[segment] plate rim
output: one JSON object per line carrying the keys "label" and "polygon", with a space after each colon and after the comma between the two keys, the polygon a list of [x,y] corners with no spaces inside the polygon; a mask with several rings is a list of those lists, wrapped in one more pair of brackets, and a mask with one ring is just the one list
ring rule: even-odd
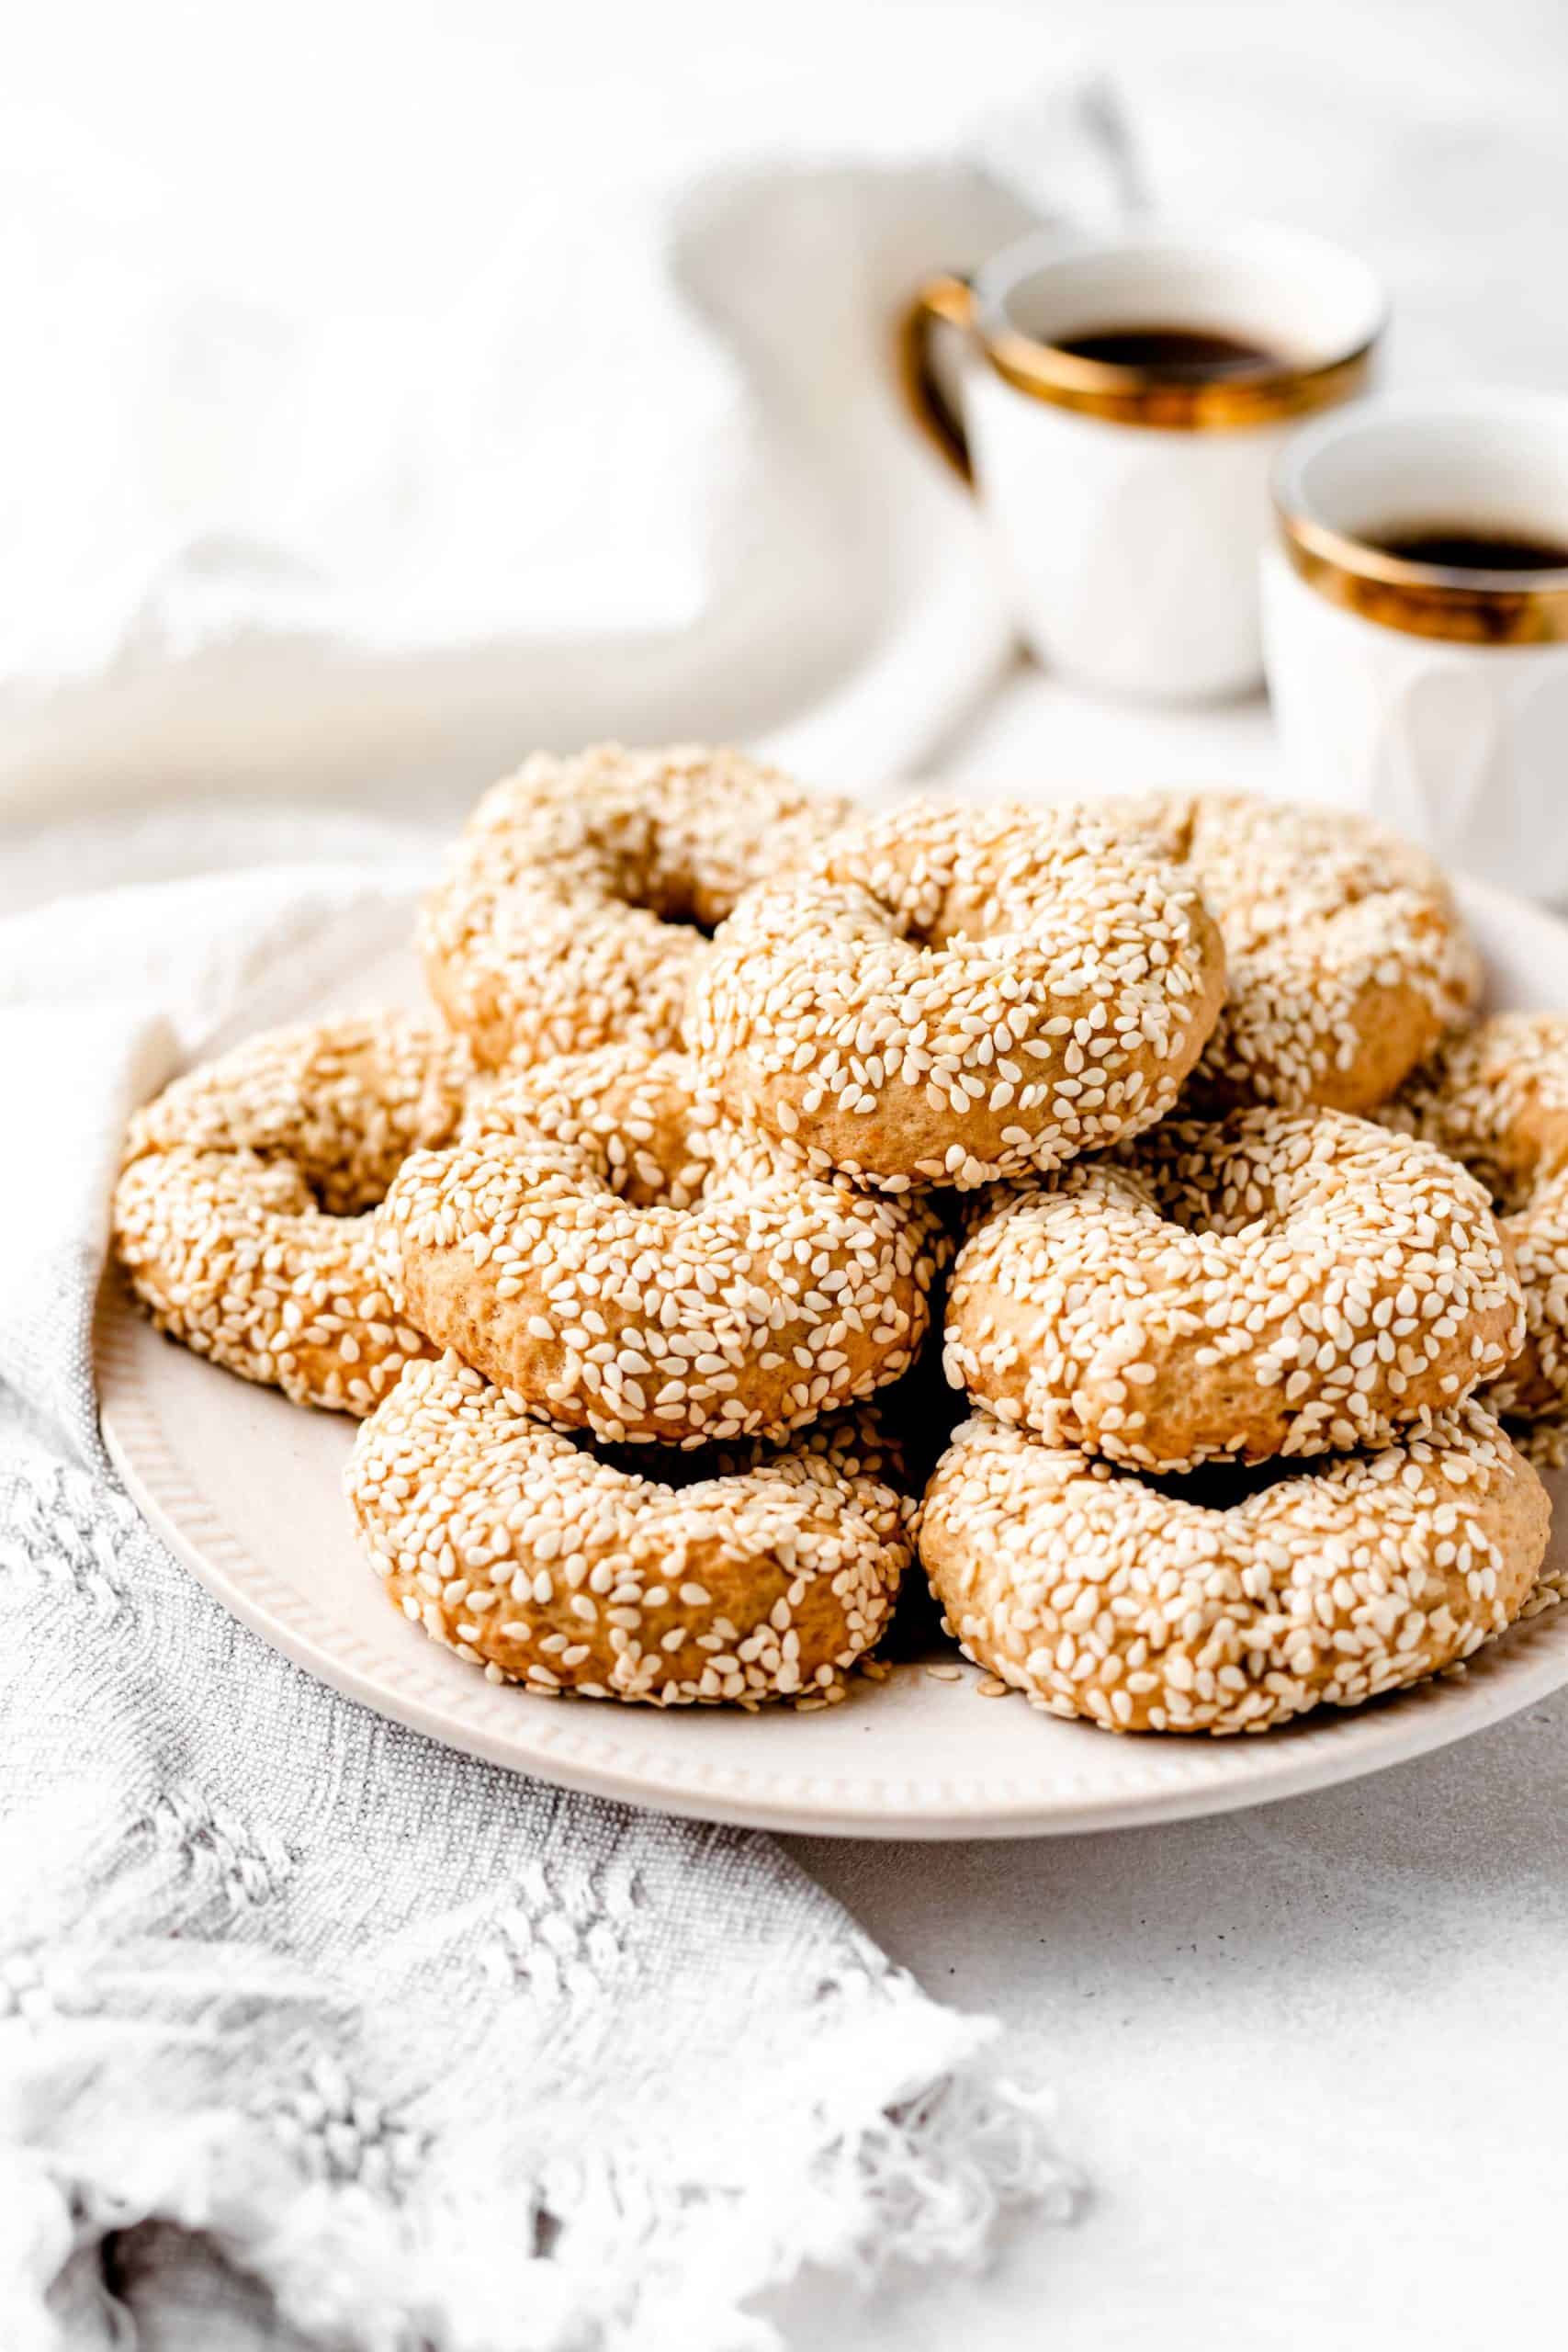
{"label": "plate rim", "polygon": [[[494,1730],[470,1702],[499,1690],[480,1678],[459,1696],[420,1671],[417,1650],[396,1667],[257,1558],[186,1474],[158,1419],[154,1382],[141,1378],[144,1346],[170,1347],[141,1317],[111,1264],[101,1281],[95,1323],[95,1359],[103,1442],[132,1500],[161,1541],[237,1619],[299,1667],[360,1705],[448,1747],[570,1789],[640,1807],[784,1833],[914,1841],[1040,1837],[1149,1826],[1265,1804],[1376,1772],[1486,1729],[1568,1682],[1568,1603],[1520,1623],[1470,1662],[1462,1680],[1438,1678],[1359,1710],[1321,1712],[1266,1739],[1181,1740],[1189,1771],[1145,1790],[1081,1792],[981,1779],[966,1795],[950,1775],[931,1784],[817,1771],[716,1774],[591,1757],[592,1737],[562,1739],[554,1725],[601,1702],[533,1700],[505,1685],[506,1731]],[[1508,892],[1468,880],[1454,884],[1459,898],[1520,938],[1534,930],[1568,961],[1568,923]],[[254,992],[276,1019],[276,984]],[[313,962],[311,997],[320,996],[321,969]],[[407,1632],[389,1612],[388,1634]],[[1160,1752],[1169,1758],[1174,1742],[1160,1735]],[[1254,1759],[1237,1773],[1225,1758]],[[1084,1724],[1085,1740],[1111,1736]]]}

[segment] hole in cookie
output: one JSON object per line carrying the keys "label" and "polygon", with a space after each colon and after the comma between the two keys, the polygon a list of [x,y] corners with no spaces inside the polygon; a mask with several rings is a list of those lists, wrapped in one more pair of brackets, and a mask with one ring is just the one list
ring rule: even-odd
{"label": "hole in cookie", "polygon": [[1233,1510],[1280,1483],[1311,1475],[1314,1464],[1298,1457],[1277,1457],[1258,1463],[1210,1462],[1190,1472],[1176,1474],[1136,1473],[1139,1482],[1167,1498],[1214,1512]]}
{"label": "hole in cookie", "polygon": [[1149,1201],[1166,1222],[1190,1235],[1232,1238],[1278,1226],[1283,1215],[1276,1195],[1256,1184],[1249,1185],[1243,1195],[1227,1201],[1221,1193],[1182,1178],[1177,1169],[1169,1165],[1142,1171]]}
{"label": "hole in cookie", "polygon": [[690,875],[678,873],[665,876],[649,876],[641,892],[628,893],[626,901],[656,915],[661,922],[692,931],[707,939],[713,938],[730,908],[716,904]]}
{"label": "hole in cookie", "polygon": [[373,1212],[384,1199],[391,1180],[357,1185],[332,1184],[322,1181],[313,1181],[309,1172],[301,1170],[300,1175],[319,1211],[324,1216],[345,1221],[360,1218]]}
{"label": "hole in cookie", "polygon": [[682,1449],[654,1442],[641,1444],[607,1442],[580,1431],[566,1433],[576,1451],[612,1471],[676,1493],[716,1479],[740,1476],[789,1454],[792,1441],[771,1442],[740,1438],[727,1445],[706,1444]]}
{"label": "hole in cookie", "polygon": [[618,1132],[588,1139],[597,1173],[610,1193],[632,1208],[684,1211],[695,1208],[705,1194],[713,1170],[707,1154],[695,1138],[659,1135],[649,1137]]}
{"label": "hole in cookie", "polygon": [[615,1444],[591,1438],[584,1432],[571,1432],[570,1441],[578,1452],[615,1472],[672,1491],[681,1491],[716,1478],[735,1475],[755,1465],[745,1450],[702,1446],[686,1451],[657,1444]]}
{"label": "hole in cookie", "polygon": [[975,889],[956,881],[949,886],[934,913],[925,922],[918,921],[910,908],[895,905],[867,885],[863,892],[880,922],[912,947],[936,952],[984,945],[998,961],[1007,962],[1010,944],[1019,956],[1050,953],[1054,944],[1068,954],[1081,944],[1076,917],[1065,907],[1058,925],[1053,923],[1050,910],[1032,899],[1024,910],[998,896],[993,888]]}
{"label": "hole in cookie", "polygon": [[611,896],[627,907],[649,912],[660,921],[711,938],[719,924],[732,910],[735,893],[715,876],[705,877],[690,843],[676,841],[660,842],[656,832],[651,840],[644,834],[633,844],[620,842],[612,849],[603,880]]}
{"label": "hole in cookie", "polygon": [[683,1116],[660,1096],[608,1111],[592,1093],[573,1101],[563,1095],[540,1102],[509,1101],[503,1087],[484,1108],[474,1130],[482,1146],[498,1156],[541,1141],[569,1153],[574,1180],[637,1209],[692,1210],[702,1200],[713,1173],[707,1124],[699,1116]]}
{"label": "hole in cookie", "polygon": [[1535,1205],[1541,1192],[1549,1185],[1568,1189],[1568,1175],[1562,1163],[1568,1159],[1568,1149],[1543,1150],[1537,1158],[1520,1154],[1511,1161],[1482,1149],[1466,1152],[1463,1162],[1490,1195],[1495,1212],[1503,1216],[1517,1216]]}
{"label": "hole in cookie", "polygon": [[246,1186],[250,1197],[260,1212],[279,1217],[319,1216],[343,1222],[356,1220],[374,1209],[384,1196],[389,1183],[369,1183],[352,1170],[314,1168],[289,1157],[274,1157],[253,1151],[237,1151],[228,1156],[234,1176]]}

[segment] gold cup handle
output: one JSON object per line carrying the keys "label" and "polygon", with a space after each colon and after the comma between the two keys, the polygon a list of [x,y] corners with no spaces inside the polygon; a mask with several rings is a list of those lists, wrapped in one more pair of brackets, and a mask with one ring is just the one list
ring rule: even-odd
{"label": "gold cup handle", "polygon": [[926,282],[908,306],[899,322],[897,339],[899,378],[904,396],[913,418],[968,488],[974,489],[973,467],[964,422],[941,385],[931,363],[932,331],[939,325],[967,331],[974,325],[975,301],[969,283],[954,276],[942,276]]}

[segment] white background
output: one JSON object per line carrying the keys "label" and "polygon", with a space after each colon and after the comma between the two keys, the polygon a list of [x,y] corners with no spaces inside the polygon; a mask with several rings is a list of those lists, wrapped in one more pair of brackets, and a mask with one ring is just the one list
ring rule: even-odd
{"label": "white background", "polygon": [[155,231],[258,305],[310,300],[405,315],[436,309],[456,268],[502,244],[519,210],[537,198],[569,207],[598,189],[723,156],[850,146],[898,152],[953,140],[980,114],[1086,58],[1103,60],[1150,101],[1204,93],[1213,113],[1175,157],[1150,133],[1159,184],[1230,190],[1224,127],[1228,109],[1270,85],[1291,104],[1274,137],[1273,183],[1252,187],[1254,208],[1270,214],[1310,196],[1333,209],[1337,188],[1304,186],[1292,116],[1328,103],[1344,125],[1336,176],[1353,188],[1375,176],[1376,158],[1360,152],[1367,109],[1416,102],[1450,133],[1445,182],[1418,193],[1458,238],[1484,227],[1485,191],[1464,169],[1474,130],[1505,107],[1534,124],[1560,122],[1568,27],[1553,0],[794,0],[786,6],[713,0],[292,0],[215,6],[199,0],[52,0],[49,7],[10,12],[0,109],[0,176],[45,175],[65,201],[90,214],[105,209],[144,241]]}
{"label": "white background", "polygon": [[[787,2300],[794,2341],[917,2351],[1208,2345],[1462,2347],[1558,2344],[1568,2062],[1555,2008],[1568,1961],[1568,1697],[1443,1757],[1352,1788],[1206,1825],[1017,1846],[905,1849],[794,1840],[799,1856],[934,1993],[1004,2018],[1014,2061],[1060,2091],[1059,2138],[1095,2184],[1076,2230],[1019,2232],[987,2280],[897,2285],[862,2308],[808,2284]],[[1347,231],[1404,277],[1413,336],[1442,315],[1447,263],[1468,285],[1470,372],[1552,379],[1540,353],[1568,334],[1568,277],[1517,264],[1522,230],[1539,254],[1543,222],[1510,220],[1492,171],[1498,132],[1568,149],[1568,10],[1556,0],[1320,0],[1282,7],[1106,0],[1086,6],[810,0],[773,6],[446,0],[49,3],[9,17],[0,107],[0,241],[18,188],[117,231],[129,269],[151,249],[216,282],[260,335],[276,309],[434,318],[452,277],[501,245],[517,214],[728,153],[942,145],[986,107],[1088,53],[1121,68],[1143,115],[1158,186]],[[1082,704],[1021,669],[942,752],[944,771],[1009,782],[1043,763],[1089,783],[1216,774],[1243,784],[1273,757],[1261,709],[1152,719]],[[0,403],[9,424],[0,530],[35,529],[84,408],[106,393],[27,345],[8,348]],[[1258,97],[1279,133],[1238,192],[1230,137]],[[1419,114],[1428,136],[1391,177],[1377,127],[1389,107]],[[114,269],[73,300],[114,303]]]}
{"label": "white background", "polygon": [[[143,658],[121,559],[157,580],[186,533],[197,565],[152,600],[154,630],[174,630],[214,537],[244,537],[263,569],[234,590],[265,607],[269,535],[285,552],[275,591],[309,612],[291,569],[321,520],[371,565],[394,518],[379,450],[410,468],[410,496],[432,475],[421,440],[400,435],[400,403],[415,408],[491,288],[507,290],[506,401],[532,430],[526,353],[557,377],[570,322],[527,317],[517,257],[574,253],[586,214],[628,220],[617,192],[690,184],[719,158],[924,156],[959,148],[1035,91],[1100,63],[1122,89],[1151,190],[1187,214],[1246,212],[1310,223],[1356,243],[1395,285],[1394,375],[1568,381],[1568,307],[1562,302],[1562,104],[1568,86],[1568,11],[1556,0],[55,0],[11,17],[0,84],[0,291],[17,310],[0,391],[10,462],[0,468],[0,685],[52,660]],[[1048,735],[961,730],[942,765],[1015,760],[1062,782],[1093,784],[1139,763],[1170,779],[1246,765],[1258,737],[1229,716],[1130,734],[1124,718],[1054,698]],[[592,580],[563,578],[573,482],[532,467],[526,495],[558,523],[547,602],[615,601],[619,582],[598,526]],[[349,476],[339,487],[278,478],[278,403],[308,410],[314,458]],[[623,405],[593,383],[607,435],[649,401],[628,320]],[[681,529],[652,487],[629,527]],[[50,769],[5,742],[0,786]],[[333,785],[338,797],[375,796],[389,763]],[[470,582],[492,553],[479,531],[456,541]],[[454,779],[468,793],[488,782],[489,748]],[[579,325],[593,313],[595,287],[570,287]],[[374,511],[356,537],[355,499],[374,481]],[[609,301],[631,309],[624,277]]]}

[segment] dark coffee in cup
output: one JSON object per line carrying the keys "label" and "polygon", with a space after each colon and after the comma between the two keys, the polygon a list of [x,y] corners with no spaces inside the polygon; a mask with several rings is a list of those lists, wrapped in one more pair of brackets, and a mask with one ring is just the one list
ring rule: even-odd
{"label": "dark coffee in cup", "polygon": [[1282,447],[1272,481],[1279,543],[1265,555],[1264,588],[1270,700],[1292,781],[1302,797],[1397,826],[1461,874],[1549,900],[1568,899],[1568,796],[1562,792],[1562,745],[1568,717],[1568,396],[1484,386],[1472,390],[1416,391],[1358,402],[1300,427]]}
{"label": "dark coffee in cup", "polygon": [[1136,323],[1096,328],[1053,338],[1056,349],[1071,356],[1172,381],[1193,382],[1273,374],[1290,365],[1285,354],[1256,340],[1225,332],[1170,325]]}
{"label": "dark coffee in cup", "polygon": [[1367,544],[1402,560],[1450,569],[1493,572],[1568,570],[1568,543],[1529,534],[1491,529],[1483,525],[1446,519],[1362,535]]}

